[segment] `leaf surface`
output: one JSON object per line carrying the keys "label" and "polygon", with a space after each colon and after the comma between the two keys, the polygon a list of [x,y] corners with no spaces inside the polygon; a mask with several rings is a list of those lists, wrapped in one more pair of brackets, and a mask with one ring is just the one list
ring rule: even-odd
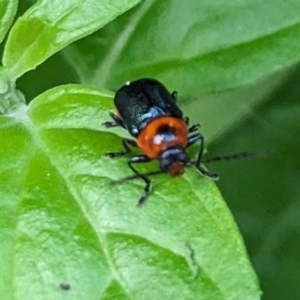
{"label": "leaf surface", "polygon": [[0,43],[2,42],[7,32],[13,21],[13,19],[16,13],[18,4],[18,0],[0,0]]}
{"label": "leaf surface", "polygon": [[[135,205],[144,186],[138,180],[110,188],[109,181],[131,174],[124,158],[113,160],[103,156],[107,150],[118,150],[121,146],[121,140],[115,133],[104,130],[101,123],[107,120],[109,111],[112,107],[111,93],[82,86],[70,85],[56,88],[41,95],[30,104],[28,111],[17,118],[0,117],[0,133],[2,142],[0,146],[0,176],[2,207],[0,211],[1,226],[1,273],[6,275],[0,281],[0,293],[7,299],[33,299],[61,299],[143,299],[259,299],[260,292],[257,281],[247,257],[243,243],[231,215],[214,183],[199,174],[190,168],[183,177],[174,179],[164,175],[153,177],[154,189],[145,207],[139,208]],[[156,164],[141,167],[144,172],[156,168]],[[71,289],[67,291],[59,288],[61,284],[69,284]]]}
{"label": "leaf surface", "polygon": [[14,25],[11,31],[4,51],[3,64],[9,68],[9,73],[12,80],[16,79],[26,72],[33,69],[52,55],[74,41],[92,33],[138,3],[138,0],[131,0],[123,1],[115,0],[111,1],[107,0],[88,0],[84,1],[80,0],[54,0],[50,1],[46,0],[41,0],[34,5],[21,17],[17,21]]}
{"label": "leaf surface", "polygon": [[296,0],[274,0],[270,1],[252,0],[225,0],[215,1],[205,0],[201,1],[195,0],[182,1],[178,0],[151,1],[144,2],[106,26],[95,34],[72,45],[65,52],[81,75],[83,82],[88,82],[111,89],[116,89],[127,80],[131,80],[143,77],[153,77],[162,81],[172,89],[178,89],[183,96],[196,96],[205,92],[220,91],[243,86],[247,84],[254,83],[294,64],[300,60],[300,45],[298,41],[300,37],[300,2]]}

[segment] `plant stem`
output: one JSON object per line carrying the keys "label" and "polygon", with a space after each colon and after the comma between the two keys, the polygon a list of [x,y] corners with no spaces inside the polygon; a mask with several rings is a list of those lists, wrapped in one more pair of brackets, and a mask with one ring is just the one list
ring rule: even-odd
{"label": "plant stem", "polygon": [[0,66],[0,115],[13,115],[15,111],[19,111],[20,107],[24,107],[25,104],[26,106],[26,101],[24,96],[20,91],[16,89],[16,85],[15,82],[11,81],[7,75],[6,69]]}

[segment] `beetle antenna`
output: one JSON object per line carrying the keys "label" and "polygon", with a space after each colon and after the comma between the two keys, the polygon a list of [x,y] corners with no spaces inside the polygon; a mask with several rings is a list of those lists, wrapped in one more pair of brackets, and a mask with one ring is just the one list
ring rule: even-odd
{"label": "beetle antenna", "polygon": [[254,152],[242,152],[228,155],[220,156],[209,158],[205,158],[200,161],[203,163],[208,163],[220,161],[224,161],[240,159],[248,158],[253,157],[264,157],[268,155],[269,153],[269,151],[258,151]]}
{"label": "beetle antenna", "polygon": [[[203,158],[200,163],[208,163],[220,161],[225,161],[255,157],[264,157],[268,155],[269,151],[256,151],[251,152],[243,152],[232,154],[221,156],[214,157],[210,158]],[[110,183],[111,186],[118,185],[116,184],[121,184],[128,181],[140,178],[140,177],[135,174],[133,174],[133,175],[122,178],[118,180],[112,180]],[[157,170],[158,171],[153,171],[146,173],[142,174],[145,176],[149,176],[156,175],[164,173],[163,171]],[[188,167],[192,165],[195,165],[196,162],[192,162],[187,165],[187,167]]]}

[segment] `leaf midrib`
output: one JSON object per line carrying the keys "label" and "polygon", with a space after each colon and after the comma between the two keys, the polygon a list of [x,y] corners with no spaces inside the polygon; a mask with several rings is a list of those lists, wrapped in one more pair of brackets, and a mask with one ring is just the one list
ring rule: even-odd
{"label": "leaf midrib", "polygon": [[[124,291],[128,296],[131,299],[129,291],[125,287],[124,289],[125,284],[121,279],[120,275],[114,266],[105,242],[105,235],[96,230],[95,222],[92,221],[84,211],[83,206],[80,204],[82,203],[80,195],[79,196],[71,183],[66,175],[65,177],[63,172],[56,162],[50,151],[47,150],[47,147],[41,138],[39,133],[34,124],[28,116],[26,119],[23,119],[23,122],[33,137],[33,140],[48,158],[53,167],[57,170],[61,177],[64,181],[70,193],[76,201],[84,216],[86,221],[90,224],[90,226],[98,238],[99,246],[104,252],[110,269],[115,279],[119,282],[122,287]],[[94,216],[91,212],[89,216]]]}

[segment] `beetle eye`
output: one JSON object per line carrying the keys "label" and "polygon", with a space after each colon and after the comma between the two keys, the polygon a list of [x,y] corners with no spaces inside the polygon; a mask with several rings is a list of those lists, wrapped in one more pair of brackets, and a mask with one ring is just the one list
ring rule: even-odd
{"label": "beetle eye", "polygon": [[160,168],[162,172],[164,172],[168,173],[172,176],[177,176],[181,175],[184,171],[184,169],[185,165],[189,162],[189,158],[183,149],[177,148],[176,149],[172,148],[174,149],[169,149],[167,150],[161,155],[160,160]]}

